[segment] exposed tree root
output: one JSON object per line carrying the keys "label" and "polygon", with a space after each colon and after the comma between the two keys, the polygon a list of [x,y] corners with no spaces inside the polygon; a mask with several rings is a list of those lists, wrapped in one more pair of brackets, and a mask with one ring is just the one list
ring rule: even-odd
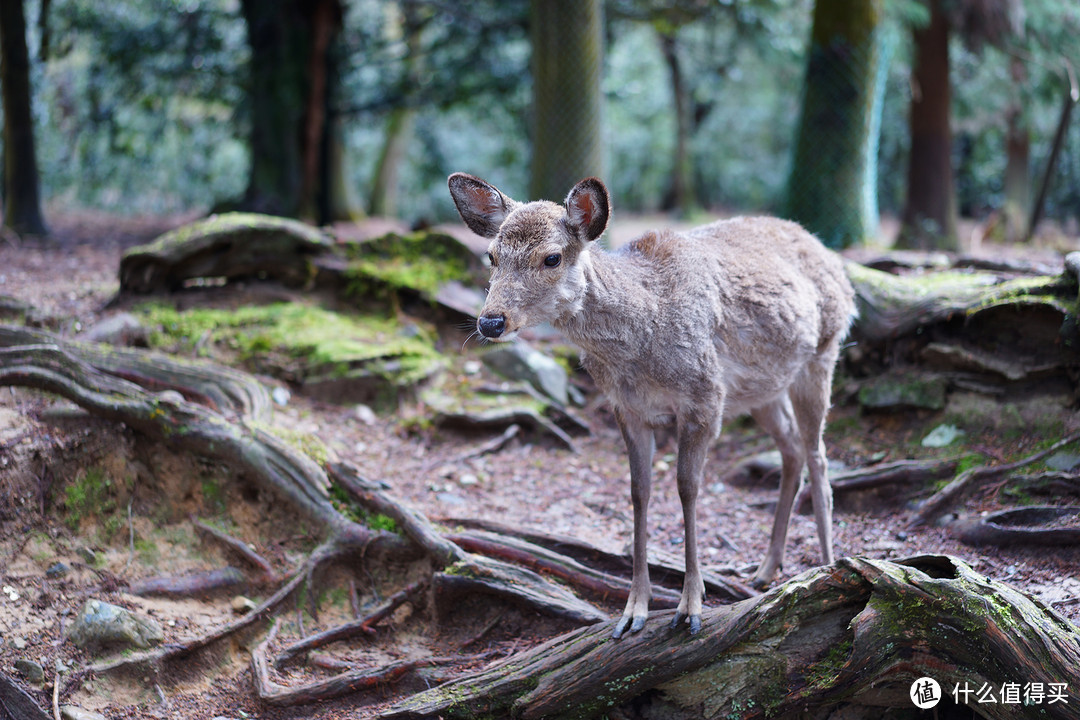
{"label": "exposed tree root", "polygon": [[[638,634],[613,641],[604,612],[537,573],[558,577],[598,597],[612,599],[623,593],[626,558],[601,552],[573,540],[488,526],[490,532],[458,531],[450,536],[348,466],[322,467],[251,419],[258,392],[186,392],[180,380],[159,394],[131,381],[148,382],[149,372],[130,372],[122,354],[103,359],[85,348],[45,334],[0,326],[0,384],[21,385],[56,393],[101,416],[126,423],[136,431],[221,462],[282,497],[326,529],[326,538],[271,596],[250,613],[204,635],[150,651],[94,663],[87,671],[101,673],[125,669],[160,672],[167,664],[273,620],[323,566],[348,556],[368,558],[375,547],[386,557],[429,559],[430,577],[401,590],[368,617],[287,645],[277,664],[328,643],[364,633],[403,603],[432,599],[434,616],[459,593],[487,593],[585,626],[521,654],[397,703],[383,717],[594,716],[631,701],[652,703],[657,715],[673,719],[725,715],[746,718],[839,707],[841,703],[907,707],[911,681],[930,674],[947,689],[956,684],[1031,682],[1062,685],[1069,703],[1042,707],[1047,718],[1071,717],[1080,701],[1080,640],[1074,627],[1017,592],[985,578],[952,558],[925,557],[894,563],[851,558],[805,574],[757,597],[735,579],[707,577],[708,592],[749,599],[704,612],[702,632],[697,637],[667,627],[663,610]],[[330,678],[290,686],[277,679],[268,650],[276,635],[276,629],[252,650],[252,669],[259,698],[270,705],[299,705],[366,689],[386,688],[433,667],[446,667],[448,676],[491,655],[397,661],[372,668],[353,668],[334,658],[314,657],[318,665],[342,671]],[[404,536],[370,529],[341,513],[327,495],[331,480],[368,511],[391,517]],[[200,526],[267,577],[270,565],[226,535]],[[986,470],[986,477],[1019,468],[1080,437],[1075,435],[1021,462]],[[958,489],[934,506],[934,513],[979,483],[960,475]],[[657,566],[655,577],[663,582],[680,579],[680,568]],[[1011,707],[979,706],[987,718],[1010,717]],[[489,625],[460,646],[477,641]]]}
{"label": "exposed tree root", "polygon": [[197,532],[215,540],[223,545],[239,557],[247,561],[250,565],[261,573],[260,583],[273,583],[277,581],[277,573],[267,560],[262,557],[246,544],[239,540],[203,522],[192,519]]}
{"label": "exposed tree root", "polygon": [[1049,447],[1015,462],[994,466],[982,466],[969,469],[961,473],[955,479],[924,502],[909,520],[908,527],[916,527],[927,524],[950,511],[965,497],[984,485],[1009,473],[1032,464],[1056,452],[1062,448],[1080,440],[1080,432],[1058,441]]}

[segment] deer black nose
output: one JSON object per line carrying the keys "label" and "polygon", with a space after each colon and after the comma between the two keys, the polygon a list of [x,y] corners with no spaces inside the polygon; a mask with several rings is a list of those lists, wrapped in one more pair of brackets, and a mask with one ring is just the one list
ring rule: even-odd
{"label": "deer black nose", "polygon": [[500,315],[496,316],[483,316],[478,319],[478,329],[483,336],[489,338],[497,338],[504,333],[506,325],[506,320],[504,316]]}

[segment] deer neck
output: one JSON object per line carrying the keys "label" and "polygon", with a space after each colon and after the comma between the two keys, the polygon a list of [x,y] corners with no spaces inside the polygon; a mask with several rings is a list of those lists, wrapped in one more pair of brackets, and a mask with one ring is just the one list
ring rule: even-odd
{"label": "deer neck", "polygon": [[659,304],[657,294],[645,283],[650,270],[634,260],[631,256],[589,248],[579,258],[581,289],[573,304],[554,324],[562,332],[591,355],[613,359],[641,347],[652,333]]}

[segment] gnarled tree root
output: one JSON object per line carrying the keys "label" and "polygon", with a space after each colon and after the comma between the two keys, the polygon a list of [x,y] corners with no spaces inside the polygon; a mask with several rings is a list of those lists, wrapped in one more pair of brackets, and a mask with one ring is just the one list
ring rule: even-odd
{"label": "gnarled tree root", "polygon": [[[1080,699],[1080,632],[1051,610],[1003,584],[985,578],[957,559],[941,556],[923,556],[896,562],[851,558],[803,574],[758,597],[704,612],[702,632],[694,636],[667,627],[668,612],[657,614],[639,634],[613,641],[608,627],[583,628],[404,701],[382,713],[381,718],[550,717],[599,717],[611,708],[635,701],[652,703],[653,714],[674,719],[712,717],[756,718],[821,711],[846,705],[910,708],[909,690],[913,682],[924,675],[936,679],[947,695],[956,687],[979,689],[986,683],[998,692],[1007,684],[1039,683],[1062,691],[1067,701],[1040,706],[1041,718],[1073,718]],[[1022,718],[1025,707],[1000,703],[978,705],[978,712],[988,718]]]}

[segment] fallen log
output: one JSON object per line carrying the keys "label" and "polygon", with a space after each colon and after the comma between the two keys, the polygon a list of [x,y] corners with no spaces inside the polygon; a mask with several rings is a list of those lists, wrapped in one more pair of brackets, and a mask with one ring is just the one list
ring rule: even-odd
{"label": "fallen log", "polygon": [[[987,719],[1031,717],[1031,708],[1002,700],[1023,684],[1054,692],[1060,701],[1039,706],[1040,718],[1075,718],[1080,695],[1080,632],[1051,610],[1008,586],[980,575],[957,559],[944,556],[920,556],[897,562],[851,558],[803,574],[758,597],[704,612],[702,631],[694,636],[668,628],[668,612],[657,613],[640,633],[614,641],[608,627],[583,628],[558,637],[537,648],[494,663],[483,670],[411,697],[380,714],[381,718],[552,717],[597,717],[632,702],[648,703],[651,715],[676,720],[695,718],[822,717],[831,709],[849,706],[850,717],[880,717],[881,708],[912,708],[910,692],[916,679],[935,678],[947,697],[952,695]],[[976,690],[989,687],[998,699],[994,704],[977,704]],[[861,715],[851,705],[868,708]]]}

